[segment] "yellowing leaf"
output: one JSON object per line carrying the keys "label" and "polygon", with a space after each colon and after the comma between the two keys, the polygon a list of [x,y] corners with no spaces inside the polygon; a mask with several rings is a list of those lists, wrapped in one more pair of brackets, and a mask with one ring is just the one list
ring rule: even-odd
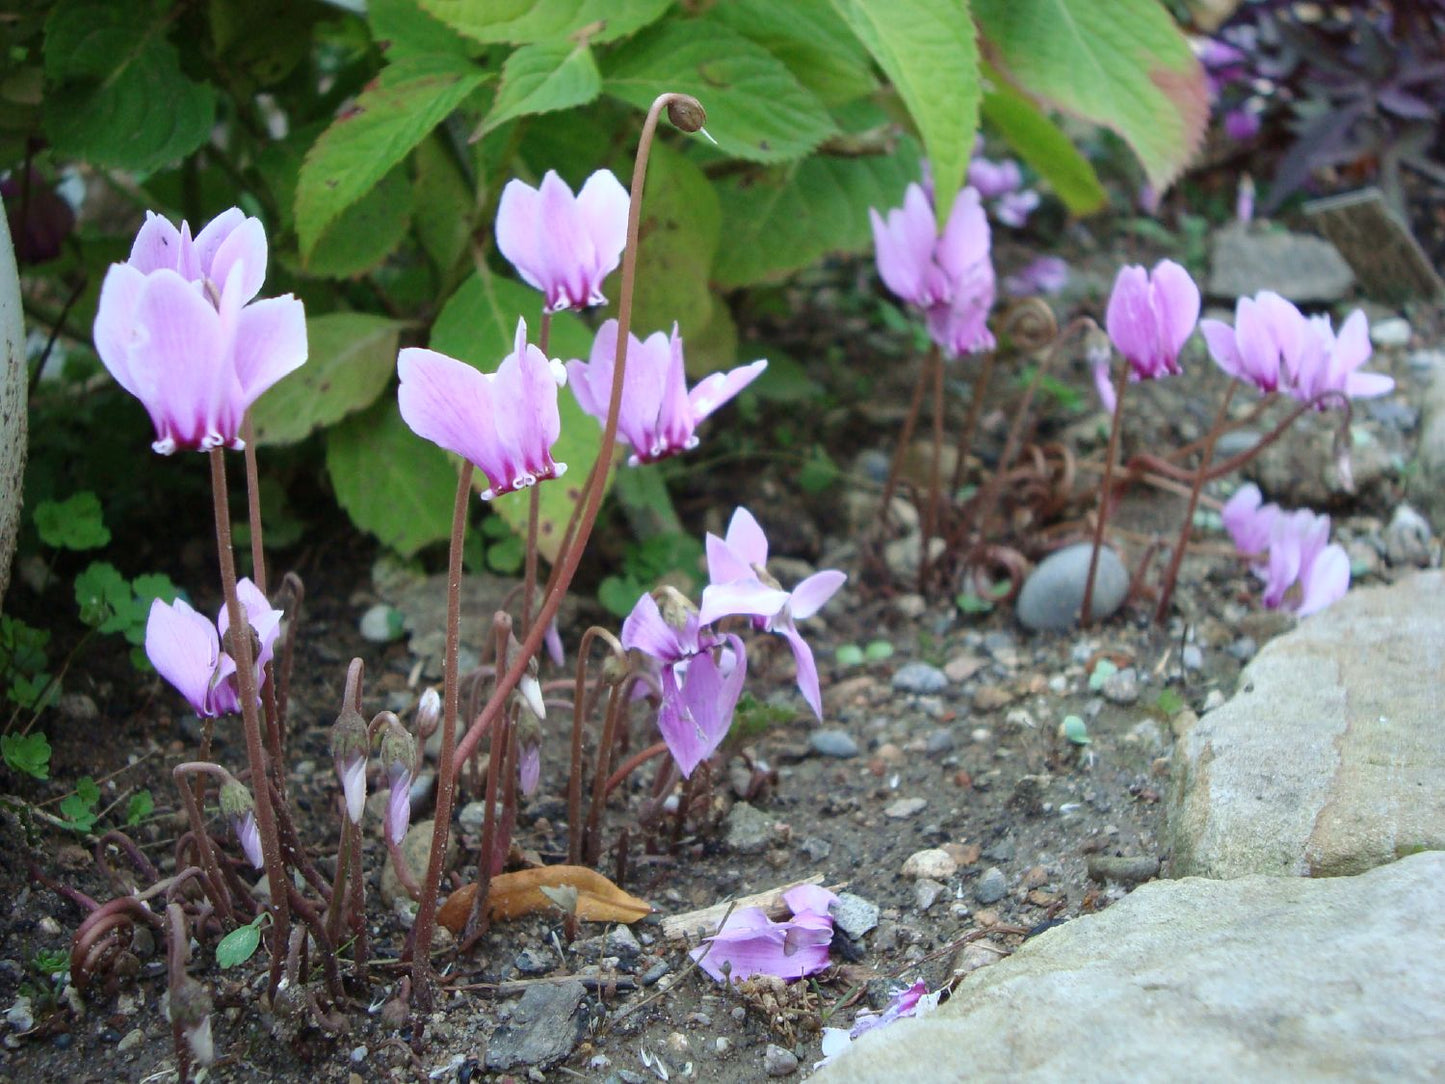
{"label": "yellowing leaf", "polygon": [[[652,913],[654,909],[646,902],[626,892],[602,875],[584,866],[556,865],[529,869],[494,876],[490,883],[487,901],[488,916],[493,921],[513,919],[555,908],[558,904],[547,894],[562,889],[576,891],[576,917],[587,921],[633,923]],[[438,911],[437,920],[454,934],[461,932],[471,911],[476,889],[475,883],[463,886],[445,900]]]}

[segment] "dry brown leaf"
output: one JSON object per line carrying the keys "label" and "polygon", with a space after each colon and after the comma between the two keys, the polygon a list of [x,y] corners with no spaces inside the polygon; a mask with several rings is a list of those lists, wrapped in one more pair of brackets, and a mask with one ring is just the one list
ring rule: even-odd
{"label": "dry brown leaf", "polygon": [[[653,909],[648,903],[624,891],[604,876],[586,867],[565,865],[554,865],[495,875],[491,880],[487,902],[488,916],[493,921],[512,919],[557,907],[543,889],[573,889],[577,894],[576,916],[587,921],[633,923],[652,913]],[[463,886],[445,899],[436,919],[456,936],[463,929],[472,908],[476,887],[474,883]]]}

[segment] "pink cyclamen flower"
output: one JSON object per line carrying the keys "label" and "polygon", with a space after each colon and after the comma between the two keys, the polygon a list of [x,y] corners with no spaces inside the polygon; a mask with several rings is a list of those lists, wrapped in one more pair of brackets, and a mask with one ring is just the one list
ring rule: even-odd
{"label": "pink cyclamen flower", "polygon": [[[1351,399],[1376,397],[1389,393],[1396,385],[1391,377],[1379,373],[1358,371],[1369,359],[1372,353],[1367,320],[1363,312],[1357,309],[1346,320],[1336,336],[1328,316],[1316,315],[1305,320],[1293,350],[1284,355],[1282,389],[1300,401],[1309,401],[1327,392],[1338,392]],[[1327,401],[1318,404],[1320,409],[1326,409],[1333,404]]]}
{"label": "pink cyclamen flower", "polygon": [[618,266],[626,242],[629,194],[610,171],[600,170],[591,175],[576,195],[555,171],[547,171],[538,189],[514,179],[505,186],[498,207],[496,226],[497,247],[528,284],[544,292],[547,313],[605,304],[601,288],[604,278]]}
{"label": "pink cyclamen flower", "polygon": [[813,1065],[815,1069],[831,1061],[846,1051],[856,1039],[869,1031],[886,1026],[901,1018],[927,1015],[936,1009],[943,990],[929,994],[923,981],[919,980],[895,996],[880,1014],[865,1009],[859,1012],[851,1029],[824,1027],[822,1031],[821,1050],[824,1057]]}
{"label": "pink cyclamen flower", "polygon": [[1063,259],[1053,256],[1042,256],[1036,258],[1012,275],[1006,277],[1003,283],[1005,291],[1014,296],[1050,295],[1059,293],[1068,282],[1070,273],[1068,265]]}
{"label": "pink cyclamen flower", "polygon": [[1252,298],[1240,298],[1237,303],[1234,328],[1214,318],[1200,321],[1199,327],[1214,361],[1229,375],[1251,384],[1265,394],[1275,391],[1280,387],[1282,368],[1286,358],[1297,357],[1301,349],[1305,332],[1305,319],[1294,305],[1276,293],[1264,291]]}
{"label": "pink cyclamen flower", "polygon": [[519,320],[513,353],[505,357],[495,374],[486,374],[461,361],[427,348],[406,348],[399,353],[398,370],[401,382],[398,397],[401,415],[413,432],[472,462],[486,475],[491,487],[480,495],[484,501],[563,474],[567,464],[553,462],[551,449],[561,432],[556,389],[566,381],[566,372],[560,361],[547,359],[538,348],[528,343],[525,321]]}
{"label": "pink cyclamen flower", "polygon": [[1323,609],[1346,594],[1350,580],[1349,558],[1342,546],[1328,543],[1331,518],[1304,509],[1287,512],[1272,504],[1265,505],[1257,487],[1250,483],[1242,487],[1222,509],[1222,519],[1240,552],[1256,558],[1252,570],[1266,582],[1262,600],[1267,608],[1282,608],[1303,617]]}
{"label": "pink cyclamen flower", "polygon": [[[1183,372],[1177,357],[1198,321],[1201,300],[1199,289],[1185,269],[1174,261],[1162,260],[1149,272],[1137,264],[1121,268],[1114,283],[1106,314],[1106,329],[1113,344],[1129,365],[1131,382]],[[1106,408],[1114,410],[1114,392],[1108,377],[1107,360],[1102,367],[1096,366],[1095,379]]]}
{"label": "pink cyclamen flower", "polygon": [[967,172],[967,184],[976,189],[982,199],[994,199],[1016,191],[1022,187],[1022,175],[1018,163],[1010,158],[997,161],[975,154],[970,160]]}
{"label": "pink cyclamen flower", "polygon": [[718,637],[700,627],[697,611],[678,596],[668,602],[666,616],[653,595],[643,595],[623,624],[621,642],[625,650],[635,650],[656,661],[661,692],[658,727],[683,776],[688,778],[696,767],[717,749],[728,731],[746,676],[746,654],[739,636]]}
{"label": "pink cyclamen flower", "polygon": [[234,820],[232,825],[242,850],[247,859],[255,869],[263,869],[265,865],[258,825],[253,811],[249,811]]}
{"label": "pink cyclamen flower", "polygon": [[155,428],[154,450],[165,455],[179,449],[239,448],[244,413],[268,388],[307,360],[307,338],[303,303],[290,296],[253,301],[266,274],[267,244],[260,222],[233,208],[212,221],[193,240],[187,222],[178,230],[168,220],[149,212],[127,262],[112,265],[103,281],[94,328],[96,351],[116,381],[145,405]]}
{"label": "pink cyclamen flower", "polygon": [[[224,605],[214,624],[180,598],[169,604],[157,599],[152,604],[146,627],[145,651],[154,668],[186,698],[198,715],[208,717],[239,710],[240,703],[235,660],[220,648],[229,625],[229,615]],[[256,685],[259,691],[265,679],[264,667],[272,656],[283,611],[273,609],[253,582],[244,578],[237,583],[238,596],[261,647],[255,663]]]}
{"label": "pink cyclamen flower", "polygon": [[995,299],[996,283],[990,255],[991,241],[988,223],[976,188],[965,188],[959,193],[940,238],[931,199],[920,185],[911,184],[906,191],[903,207],[889,212],[886,220],[873,208],[870,212],[880,275],[894,295],[925,310],[930,335],[949,357],[993,348],[994,342],[985,322]]}
{"label": "pink cyclamen flower", "polygon": [[844,572],[825,569],[806,578],[791,591],[784,590],[767,572],[768,540],[751,512],[741,507],[735,511],[724,539],[708,533],[706,543],[710,585],[704,591],[699,619],[704,626],[729,615],[750,615],[755,627],[781,635],[788,641],[795,659],[799,691],[819,718],[823,716],[818,675],[812,651],[794,624],[816,613],[847,580]]}
{"label": "pink cyclamen flower", "polygon": [[828,908],[838,899],[833,893],[814,885],[799,885],[782,895],[793,914],[791,919],[775,923],[761,907],[751,907],[735,910],[715,936],[690,952],[700,967],[716,980],[736,984],[761,973],[792,981],[819,972],[830,966],[829,954],[834,922]]}
{"label": "pink cyclamen flower", "polygon": [[[688,392],[680,337],[675,323],[669,337],[657,331],[642,342],[629,333],[626,370],[618,424],[618,440],[631,444],[630,466],[659,460],[696,447],[698,442],[695,427],[752,382],[768,365],[762,359],[724,373],[711,373]],[[598,329],[588,361],[572,360],[567,365],[571,389],[583,411],[606,424],[617,351],[618,321],[609,319]]]}

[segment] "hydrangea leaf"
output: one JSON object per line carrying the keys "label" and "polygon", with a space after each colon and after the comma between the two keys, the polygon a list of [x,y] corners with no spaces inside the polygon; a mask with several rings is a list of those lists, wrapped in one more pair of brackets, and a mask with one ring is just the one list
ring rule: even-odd
{"label": "hydrangea leaf", "polygon": [[772,0],[730,0],[711,9],[710,16],[758,44],[780,59],[825,105],[838,105],[871,94],[879,85],[868,54],[847,24],[841,19],[828,0],[791,0],[783,4]]}
{"label": "hydrangea leaf", "polygon": [[771,164],[802,158],[837,130],[821,103],[776,56],[713,18],[671,21],[637,36],[611,56],[604,72],[605,92],[640,109],[647,109],[658,95],[671,90],[691,94],[701,102],[707,113],[707,129],[725,155]]}
{"label": "hydrangea leaf", "polygon": [[954,198],[964,180],[978,122],[980,87],[976,33],[967,0],[832,0],[835,7],[890,80],[912,117],[931,165],[939,221],[946,221]]}
{"label": "hydrangea leaf", "polygon": [[657,20],[671,4],[671,0],[421,0],[420,7],[461,33],[479,42],[520,44],[563,39],[586,40],[601,44],[629,35]]}
{"label": "hydrangea leaf", "polygon": [[1002,80],[991,78],[982,100],[982,115],[992,131],[997,131],[1024,162],[1034,169],[1073,214],[1085,215],[1101,209],[1106,203],[1107,196],[1091,164],[1062,130],[1028,97]]}
{"label": "hydrangea leaf", "polygon": [[1184,168],[1200,145],[1208,119],[1208,96],[1201,66],[1165,7],[1152,0],[973,0],[973,9],[1000,73],[1027,92],[1051,106],[1117,132],[1135,152],[1154,188],[1163,190]]}
{"label": "hydrangea leaf", "polygon": [[367,313],[335,313],[308,318],[307,327],[309,355],[307,364],[280,380],[251,409],[256,438],[259,444],[288,444],[300,441],[316,429],[328,426],[373,403],[386,387],[395,369],[399,334],[402,326],[398,321]]}
{"label": "hydrangea leaf", "polygon": [[545,113],[587,104],[597,97],[601,89],[601,78],[589,47],[583,44],[549,42],[521,46],[503,64],[500,84],[493,105],[475,134],[479,137],[516,117]]}

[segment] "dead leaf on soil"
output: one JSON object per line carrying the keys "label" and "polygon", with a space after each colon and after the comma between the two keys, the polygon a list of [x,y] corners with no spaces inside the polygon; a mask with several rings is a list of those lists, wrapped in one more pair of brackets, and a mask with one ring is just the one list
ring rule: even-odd
{"label": "dead leaf on soil", "polygon": [[[487,901],[488,916],[493,921],[513,919],[557,907],[559,898],[571,901],[575,892],[575,915],[582,920],[631,924],[652,913],[653,909],[647,902],[624,891],[604,876],[586,867],[554,865],[500,874],[491,879]],[[475,899],[476,885],[472,883],[463,886],[448,897],[438,911],[437,920],[455,935],[459,935],[465,925]]]}

